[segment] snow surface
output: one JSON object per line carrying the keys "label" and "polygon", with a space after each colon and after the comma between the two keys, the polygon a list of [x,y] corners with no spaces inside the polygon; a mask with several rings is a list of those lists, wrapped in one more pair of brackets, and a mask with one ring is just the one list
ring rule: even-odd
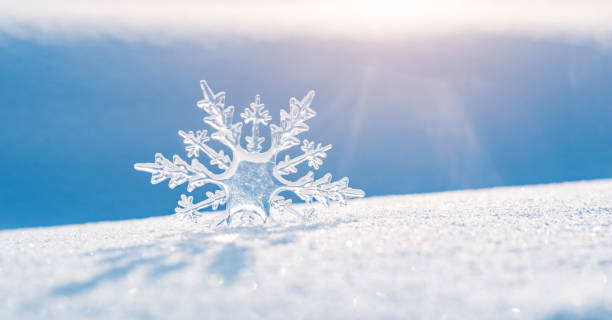
{"label": "snow surface", "polygon": [[391,319],[542,318],[547,319],[612,318],[612,179],[586,182],[368,198],[351,201],[348,207],[318,208],[318,217],[310,224],[227,229],[221,232],[202,232],[202,226],[168,216],[137,220],[42,228],[0,231],[0,319],[42,318],[49,319],[140,319],[156,318],[173,319]]}

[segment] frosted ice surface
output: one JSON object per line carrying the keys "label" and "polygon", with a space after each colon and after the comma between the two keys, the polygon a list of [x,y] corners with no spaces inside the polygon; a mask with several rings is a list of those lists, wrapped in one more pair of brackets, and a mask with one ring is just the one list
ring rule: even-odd
{"label": "frosted ice surface", "polygon": [[[216,131],[209,137],[207,130],[178,132],[186,145],[187,157],[194,157],[190,165],[175,154],[172,162],[160,154],[155,154],[155,163],[136,163],[134,169],[152,173],[151,183],[156,184],[169,178],[169,187],[173,188],[186,182],[188,193],[209,183],[218,186],[217,192],[205,192],[206,198],[194,204],[194,196],[182,195],[175,213],[193,220],[201,217],[218,220],[212,226],[235,225],[256,224],[268,221],[272,209],[278,211],[277,219],[285,212],[304,219],[311,218],[312,210],[306,210],[301,214],[291,207],[291,200],[281,194],[290,192],[308,203],[317,200],[327,206],[331,200],[345,205],[347,199],[362,197],[366,194],[362,190],[350,188],[346,177],[332,183],[330,173],[315,181],[312,170],[296,180],[288,180],[287,176],[298,172],[297,168],[302,162],[317,170],[332,146],[319,144],[303,139],[301,149],[303,153],[295,158],[286,155],[283,161],[276,161],[280,153],[300,144],[298,135],[309,130],[306,121],[317,115],[310,107],[314,97],[314,91],[310,91],[302,100],[291,98],[289,112],[281,110],[280,126],[270,124],[271,144],[267,151],[262,152],[262,144],[266,139],[260,135],[260,126],[266,126],[273,119],[257,94],[253,103],[239,115],[245,122],[233,123],[234,106],[225,107],[225,92],[214,93],[206,81],[200,81],[204,98],[196,104],[208,115],[202,120]],[[207,144],[212,139],[217,140],[231,150],[231,158],[222,150],[216,151]],[[246,137],[246,151],[241,144],[242,125],[251,125],[251,136]],[[226,205],[226,213],[220,221],[219,214],[200,211],[210,206],[214,211],[221,205]],[[223,173],[215,173],[197,159],[201,154],[209,158],[209,165],[218,167]]]}
{"label": "frosted ice surface", "polygon": [[169,216],[149,219],[5,231],[0,232],[0,319],[127,319],[398,319],[415,318],[438,319],[570,319],[575,318],[610,319],[612,315],[612,179],[587,182],[370,198],[352,200],[347,207],[317,207],[322,212],[308,223],[270,225],[202,232],[202,226]]}

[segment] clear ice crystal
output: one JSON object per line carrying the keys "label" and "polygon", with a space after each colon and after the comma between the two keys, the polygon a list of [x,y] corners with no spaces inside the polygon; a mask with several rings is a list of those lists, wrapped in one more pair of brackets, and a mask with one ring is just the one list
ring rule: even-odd
{"label": "clear ice crystal", "polygon": [[[207,130],[189,131],[177,131],[184,141],[187,157],[192,159],[190,164],[175,154],[171,161],[158,152],[153,163],[136,163],[134,169],[151,173],[151,183],[156,184],[169,179],[169,187],[172,189],[187,182],[188,193],[207,184],[215,184],[219,190],[206,192],[204,200],[194,203],[194,197],[182,194],[175,211],[177,215],[194,220],[202,216],[219,217],[216,213],[201,211],[209,207],[216,211],[220,205],[226,205],[226,211],[215,225],[240,225],[265,223],[271,216],[271,212],[286,213],[302,218],[310,218],[315,211],[310,207],[302,213],[291,207],[292,201],[280,194],[289,191],[306,202],[319,201],[328,206],[331,200],[346,206],[346,199],[366,196],[362,190],[350,188],[346,177],[333,182],[329,173],[316,180],[312,171],[295,180],[288,180],[287,176],[298,173],[298,165],[305,163],[315,170],[319,169],[332,146],[306,140],[300,141],[298,135],[309,130],[305,121],[316,116],[316,112],[310,108],[315,93],[311,89],[302,100],[291,97],[289,112],[280,110],[280,125],[270,124],[271,141],[269,149],[262,152],[265,137],[260,136],[260,126],[267,126],[272,119],[259,94],[254,100],[240,115],[244,122],[233,123],[234,106],[225,106],[225,92],[214,93],[204,79],[200,84],[205,98],[197,102],[197,106],[207,114],[202,120],[214,129],[210,136]],[[278,154],[301,144],[302,155],[292,158],[287,154],[282,161],[277,161]],[[212,140],[218,141],[231,150],[231,157],[222,150],[218,151],[206,144]],[[240,142],[243,125],[251,125],[251,135],[246,137],[246,150]],[[208,166],[199,161],[201,155],[207,158]],[[209,167],[214,168],[221,173],[212,172]]]}

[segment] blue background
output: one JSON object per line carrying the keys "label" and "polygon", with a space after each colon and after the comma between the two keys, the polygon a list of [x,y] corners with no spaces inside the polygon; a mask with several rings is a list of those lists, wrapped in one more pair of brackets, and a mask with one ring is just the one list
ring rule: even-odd
{"label": "blue background", "polygon": [[554,182],[612,177],[612,51],[595,43],[535,40],[529,38],[475,35],[417,38],[393,42],[326,41],[310,39],[222,42],[213,45],[178,41],[162,44],[101,39],[58,42],[23,41],[5,36],[0,39],[0,229],[146,217],[171,213],[185,187],[169,190],[166,183],[150,186],[150,175],[132,170],[134,162],[151,162],[155,153],[186,155],[178,131],[206,128],[194,103],[202,98],[198,80],[207,79],[215,91],[227,91],[227,104],[243,109],[259,92],[277,123],[279,108],[287,108],[289,96],[301,97],[311,88],[317,92],[313,106],[319,115],[308,122],[312,130],[301,137],[335,145],[317,176],[329,171],[337,178],[349,175],[352,185],[365,190],[368,196]]}

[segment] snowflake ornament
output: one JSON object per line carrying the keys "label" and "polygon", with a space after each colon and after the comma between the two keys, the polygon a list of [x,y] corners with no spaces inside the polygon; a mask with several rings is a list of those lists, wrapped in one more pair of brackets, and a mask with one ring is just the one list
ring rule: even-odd
{"label": "snowflake ornament", "polygon": [[[178,131],[184,142],[188,158],[193,158],[190,164],[175,154],[171,161],[158,152],[155,156],[155,163],[136,163],[134,169],[151,173],[151,183],[156,184],[168,179],[170,189],[186,183],[188,193],[207,184],[218,185],[218,190],[205,193],[206,199],[194,204],[192,196],[182,195],[175,212],[180,216],[195,219],[204,215],[218,217],[216,213],[201,211],[206,208],[217,210],[220,205],[226,205],[226,210],[220,214],[222,218],[215,222],[215,226],[264,223],[271,217],[271,210],[282,214],[286,212],[304,219],[312,216],[314,209],[307,209],[302,214],[291,207],[292,201],[280,194],[290,192],[309,204],[314,200],[322,202],[327,207],[332,200],[346,206],[346,199],[366,196],[362,190],[349,188],[347,176],[337,181],[332,181],[329,173],[316,180],[312,171],[295,180],[288,180],[288,176],[298,172],[297,166],[304,162],[317,171],[332,146],[296,138],[299,134],[310,130],[305,121],[317,115],[310,107],[315,94],[311,89],[302,100],[290,98],[290,111],[280,110],[280,125],[270,124],[271,141],[269,149],[262,153],[264,137],[260,136],[260,126],[267,126],[272,119],[259,95],[240,115],[244,122],[233,123],[234,106],[225,107],[225,92],[214,93],[204,79],[200,84],[205,98],[196,104],[207,114],[202,120],[215,130],[209,137],[207,130],[191,131]],[[292,158],[287,154],[282,161],[276,161],[279,153],[301,144],[302,155]],[[231,157],[222,150],[217,151],[207,144],[212,138],[231,149]],[[251,125],[251,135],[246,137],[246,151],[241,144],[241,134],[244,125]],[[200,161],[200,155],[206,155],[209,168]],[[209,167],[216,167],[220,173],[212,172]]]}

